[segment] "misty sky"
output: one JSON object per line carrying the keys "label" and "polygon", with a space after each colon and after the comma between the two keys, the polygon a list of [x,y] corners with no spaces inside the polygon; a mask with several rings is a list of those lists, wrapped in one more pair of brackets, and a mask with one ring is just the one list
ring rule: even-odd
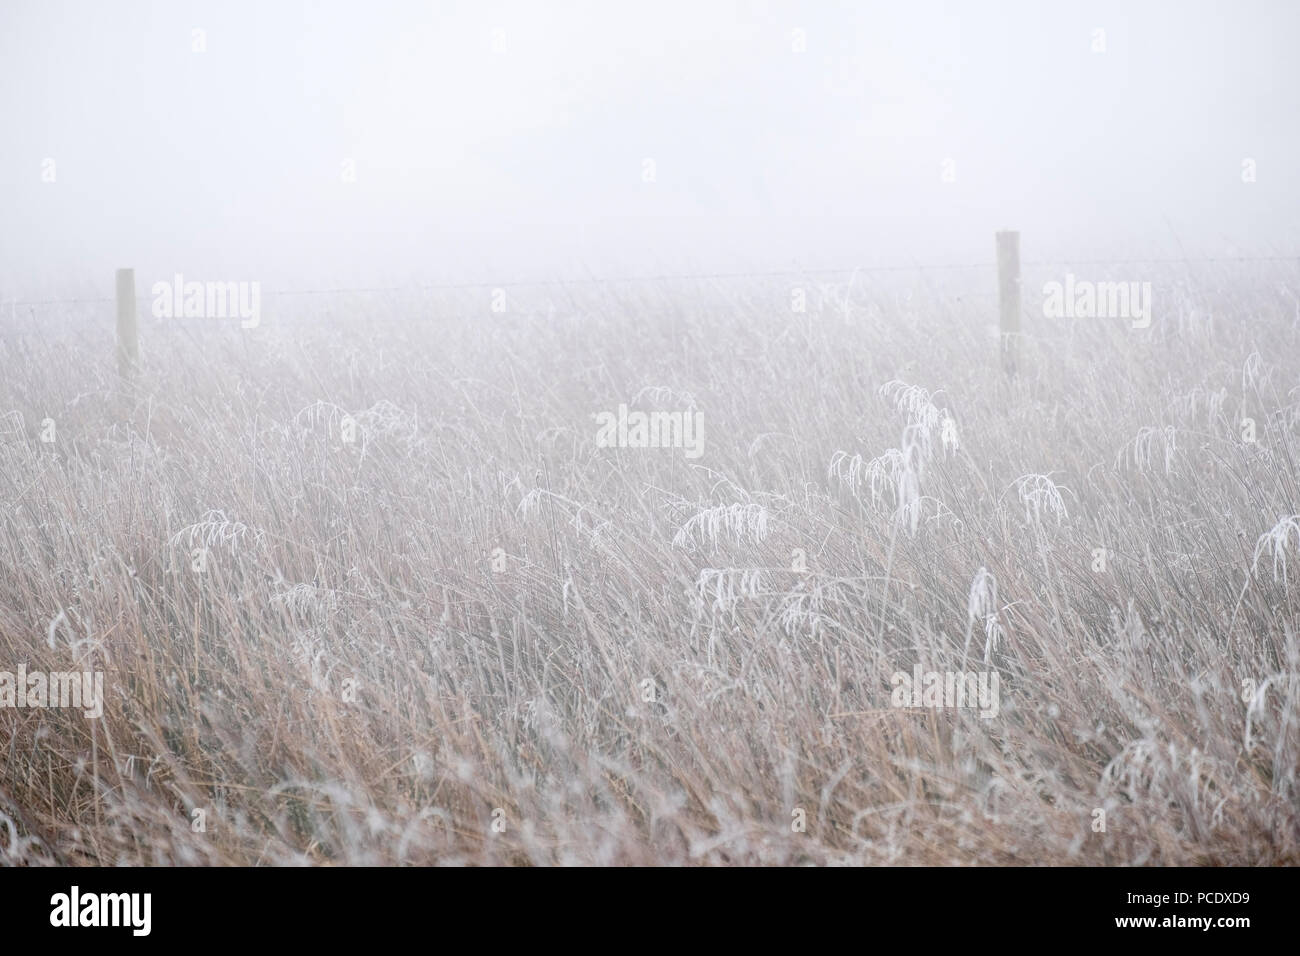
{"label": "misty sky", "polygon": [[[1300,252],[1300,4],[1292,2],[955,3],[603,2],[165,2],[2,0],[0,13],[0,294],[24,296],[98,283],[109,293],[114,267],[131,264],[142,275],[261,280],[283,284],[544,277],[575,274],[989,261],[995,228],[1021,228],[1026,258]],[[1245,158],[1255,160],[1257,182],[1242,183]],[[195,28],[204,31],[207,52],[194,52]],[[1104,29],[1105,52],[1094,52],[1094,29]],[[795,52],[794,30],[805,31],[806,51]]]}

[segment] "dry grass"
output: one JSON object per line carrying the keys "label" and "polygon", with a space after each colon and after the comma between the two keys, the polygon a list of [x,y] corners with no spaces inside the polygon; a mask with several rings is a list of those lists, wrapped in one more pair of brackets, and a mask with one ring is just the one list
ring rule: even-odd
{"label": "dry grass", "polygon": [[[1101,320],[1030,324],[1018,380],[1003,379],[987,329],[989,299],[857,285],[850,300],[791,315],[789,285],[623,286],[569,298],[552,313],[491,315],[485,292],[434,305],[369,300],[311,322],[267,321],[254,332],[191,320],[141,328],[145,369],[131,388],[116,382],[107,316],[7,328],[0,356],[0,670],[103,670],[109,699],[100,721],[70,710],[0,709],[0,861],[113,864],[466,863],[860,863],[1295,864],[1300,857],[1300,516],[1300,329],[1290,276],[1205,275],[1159,275],[1156,323],[1145,332]],[[995,669],[1001,680],[1001,713],[890,707],[890,676],[921,662],[927,670]],[[596,448],[594,414],[635,400],[638,408],[701,411],[706,451]],[[1257,442],[1242,442],[1242,417],[1256,420]]]}

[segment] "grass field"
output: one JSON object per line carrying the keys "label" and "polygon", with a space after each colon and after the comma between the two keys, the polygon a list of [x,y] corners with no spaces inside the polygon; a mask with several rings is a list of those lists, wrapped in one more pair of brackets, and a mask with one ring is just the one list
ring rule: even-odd
{"label": "grass field", "polygon": [[[793,279],[585,287],[555,307],[491,312],[486,291],[421,305],[382,296],[316,305],[245,331],[232,322],[143,320],[139,375],[118,381],[110,308],[0,326],[0,671],[102,671],[104,716],[64,708],[0,707],[0,862],[104,864],[1294,864],[1300,861],[1300,432],[1300,310],[1294,266],[1155,272],[1155,321],[1037,319],[1029,276],[1018,376],[1003,376],[989,328],[996,302],[929,283],[860,284],[829,297],[808,284],[806,313],[791,311]],[[704,449],[598,447],[596,416],[619,408],[699,413]],[[967,707],[893,706],[893,674],[993,672],[1001,692],[995,716]]]}

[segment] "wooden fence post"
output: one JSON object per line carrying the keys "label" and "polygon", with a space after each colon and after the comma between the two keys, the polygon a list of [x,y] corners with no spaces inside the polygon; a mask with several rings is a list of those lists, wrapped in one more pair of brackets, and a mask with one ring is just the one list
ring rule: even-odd
{"label": "wooden fence post", "polygon": [[1005,373],[1012,376],[1016,373],[1021,319],[1021,281],[1019,240],[1020,236],[1018,231],[1009,230],[996,232],[996,243],[999,281],[1001,362]]}
{"label": "wooden fence post", "polygon": [[125,377],[133,372],[138,362],[138,342],[136,296],[134,274],[134,269],[124,268],[116,271],[116,322],[118,372]]}

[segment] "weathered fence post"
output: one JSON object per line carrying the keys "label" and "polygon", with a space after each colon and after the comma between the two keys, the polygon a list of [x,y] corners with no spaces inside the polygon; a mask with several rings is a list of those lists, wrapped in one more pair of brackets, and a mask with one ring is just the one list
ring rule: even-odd
{"label": "weathered fence post", "polygon": [[999,281],[1001,362],[1007,375],[1015,375],[1017,363],[1021,314],[1021,275],[1020,268],[1019,231],[1008,230],[996,232],[996,243]]}
{"label": "weathered fence post", "polygon": [[138,343],[136,299],[134,271],[131,267],[116,270],[116,322],[118,372],[123,376],[131,375],[138,362]]}

